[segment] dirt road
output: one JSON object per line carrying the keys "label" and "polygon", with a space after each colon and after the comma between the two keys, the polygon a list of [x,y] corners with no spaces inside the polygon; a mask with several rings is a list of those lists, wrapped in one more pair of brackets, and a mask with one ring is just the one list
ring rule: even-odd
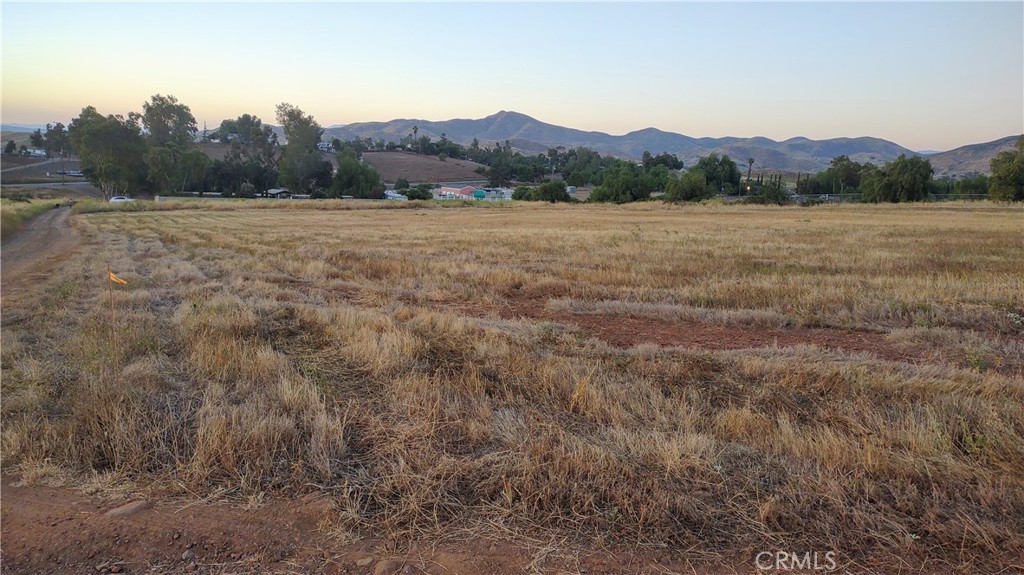
{"label": "dirt road", "polygon": [[11,166],[9,167],[5,166],[1,171],[5,174],[9,172],[14,172],[49,165],[58,164],[62,161],[58,158],[51,158],[40,162],[36,162],[28,164]]}
{"label": "dirt road", "polygon": [[44,276],[60,264],[77,245],[76,236],[69,222],[70,209],[66,207],[59,207],[44,212],[29,222],[25,228],[0,245],[0,293],[5,297],[19,286],[35,285],[34,279]]}
{"label": "dirt road", "polygon": [[453,538],[445,541],[398,541],[351,534],[324,526],[336,525],[338,513],[328,499],[318,496],[274,500],[254,509],[224,502],[132,497],[115,500],[86,495],[67,489],[42,486],[18,487],[7,479],[2,484],[2,573],[13,575],[46,573],[91,574],[104,573],[148,574],[197,573],[214,575],[272,573],[305,574],[442,575],[506,575],[526,573],[650,574],[657,573],[695,573],[699,575],[752,572],[740,567],[720,570],[674,564],[648,552],[643,556],[603,551],[584,553],[541,543],[512,544],[476,539]]}

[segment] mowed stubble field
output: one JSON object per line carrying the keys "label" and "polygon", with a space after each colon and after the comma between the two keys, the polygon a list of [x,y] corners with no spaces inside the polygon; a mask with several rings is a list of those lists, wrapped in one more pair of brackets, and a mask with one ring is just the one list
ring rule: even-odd
{"label": "mowed stubble field", "polygon": [[[5,294],[3,325],[3,454],[5,466],[30,481],[125,481],[170,493],[225,493],[238,498],[323,490],[334,502],[338,527],[420,538],[448,533],[557,534],[587,546],[658,548],[704,562],[735,561],[763,550],[836,551],[840,566],[981,572],[1020,565],[1024,536],[1024,355],[1022,226],[1024,210],[989,203],[811,208],[521,205],[447,209],[410,203],[399,209],[343,209],[355,204],[323,202],[315,209],[266,209],[264,204],[157,204],[161,211],[78,213],[73,219],[86,247],[41,285]],[[114,290],[116,340],[111,342],[104,276],[107,264],[130,283]]]}

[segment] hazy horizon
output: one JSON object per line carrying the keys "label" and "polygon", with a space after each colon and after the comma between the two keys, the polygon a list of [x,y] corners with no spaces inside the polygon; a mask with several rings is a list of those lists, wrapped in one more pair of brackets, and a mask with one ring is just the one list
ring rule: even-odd
{"label": "hazy horizon", "polygon": [[139,111],[152,94],[172,94],[192,109],[201,130],[247,112],[273,124],[276,103],[293,103],[327,126],[408,118],[432,121],[485,117],[502,110],[519,112],[550,124],[617,135],[650,127],[695,137],[766,137],[779,141],[801,136],[816,139],[869,136],[886,139],[913,150],[947,150],[1024,133],[1024,3],[672,4],[31,4],[3,2],[3,98],[0,119],[5,124],[65,123],[90,104],[106,115]]}

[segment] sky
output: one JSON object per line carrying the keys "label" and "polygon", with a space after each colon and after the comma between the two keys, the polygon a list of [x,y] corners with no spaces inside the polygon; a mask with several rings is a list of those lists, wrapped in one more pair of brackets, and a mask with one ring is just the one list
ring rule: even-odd
{"label": "sky", "polygon": [[500,110],[516,111],[553,124],[617,134],[650,127],[697,137],[881,137],[915,150],[944,150],[1024,132],[1024,2],[793,3],[338,3],[22,3],[2,1],[2,100],[0,118],[4,124],[67,123],[90,104],[106,115],[139,111],[152,94],[171,94],[190,107],[201,129],[250,112],[273,124],[275,105],[286,101],[313,115],[322,126],[404,118],[435,120],[484,117]]}

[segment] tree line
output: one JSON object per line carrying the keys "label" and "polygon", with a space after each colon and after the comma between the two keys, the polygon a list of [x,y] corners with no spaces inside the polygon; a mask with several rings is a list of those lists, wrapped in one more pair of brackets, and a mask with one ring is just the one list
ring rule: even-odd
{"label": "tree line", "polygon": [[[277,105],[275,118],[286,138],[282,144],[274,130],[252,113],[224,120],[210,137],[228,146],[222,159],[212,159],[198,146],[196,121],[188,106],[171,96],[155,95],[142,105],[142,112],[105,116],[89,105],[67,127],[57,122],[29,135],[34,147],[65,157],[73,151],[80,157],[83,173],[108,196],[213,191],[228,196],[251,197],[265,190],[279,186],[315,197],[383,198],[384,185],[378,172],[362,160],[363,151],[401,148],[440,159],[463,158],[482,164],[479,170],[492,186],[503,187],[518,182],[544,183],[560,174],[560,184],[518,193],[519,198],[552,201],[571,199],[565,186],[595,186],[589,201],[622,203],[648,199],[659,192],[667,201],[697,201],[720,195],[745,195],[757,201],[784,203],[790,192],[779,175],[751,179],[752,157],[747,162],[746,181],[739,166],[727,155],[709,154],[687,169],[674,154],[644,152],[639,162],[604,156],[591,148],[549,148],[546,153],[527,155],[513,149],[510,140],[483,147],[476,138],[468,147],[452,141],[444,134],[436,141],[414,129],[397,144],[368,138],[330,142],[335,162],[327,161],[321,148],[324,130],[314,118],[288,102]],[[992,200],[1024,201],[1024,135],[1013,150],[1000,153],[991,162],[992,175],[935,180],[930,162],[925,158],[902,156],[881,166],[853,161],[847,156],[835,157],[827,170],[811,175],[798,174],[795,193],[805,196],[854,193],[869,202],[921,201],[935,194],[968,195],[987,194]],[[14,153],[13,140],[3,152]]]}
{"label": "tree line", "polygon": [[[846,155],[834,157],[827,170],[804,177],[798,173],[795,191],[799,196],[813,198],[835,194],[858,194],[861,201],[878,203],[923,201],[936,196],[975,198],[986,196],[993,201],[1024,201],[1024,136],[1020,136],[1013,150],[1003,151],[990,161],[991,175],[973,174],[958,178],[933,178],[934,171],[927,158],[901,156],[881,166],[853,161]],[[589,201],[620,203],[648,199],[654,192],[663,192],[663,199],[670,201],[698,201],[720,195],[742,195],[752,202],[781,204],[789,200],[791,192],[778,174],[752,179],[750,171],[755,159],[749,159],[747,176],[745,181],[738,167],[729,156],[711,153],[688,169],[668,171],[665,163],[649,162],[636,163],[617,160],[599,170],[590,179],[598,181]]]}
{"label": "tree line", "polygon": [[926,158],[900,156],[880,167],[869,163],[857,163],[845,155],[834,157],[827,170],[798,179],[796,189],[797,194],[812,196],[835,194],[859,194],[864,202],[897,202],[920,201],[936,196],[975,198],[986,196],[995,201],[1024,201],[1024,135],[1018,139],[1015,149],[999,153],[990,162],[991,175],[970,174],[957,178],[952,177],[934,178],[932,166]]}
{"label": "tree line", "polygon": [[[383,198],[384,183],[374,168],[359,161],[351,146],[341,146],[336,152],[337,170],[318,148],[324,131],[314,118],[291,104],[283,103],[276,107],[276,119],[285,134],[286,142],[279,142],[276,133],[257,116],[246,113],[221,124],[232,129],[235,135],[222,159],[211,160],[198,144],[196,121],[189,108],[174,97],[157,94],[142,105],[142,112],[132,112],[127,115],[104,115],[89,105],[71,122],[66,131],[67,149],[73,149],[81,160],[82,173],[106,195],[171,194],[185,191],[218,192],[226,196],[253,197],[258,193],[277,186],[316,197],[350,196],[368,198]],[[62,126],[58,124],[43,135],[45,143],[49,133],[60,134]]]}
{"label": "tree line", "polygon": [[[62,123],[58,122],[53,124],[46,124],[45,131],[37,128],[29,135],[29,141],[35,150],[43,150],[48,158],[55,156],[65,158],[70,156],[71,147],[66,128]],[[29,152],[27,146],[23,145],[19,148],[14,140],[8,140],[3,149],[4,155],[12,155],[16,153],[27,156]]]}

